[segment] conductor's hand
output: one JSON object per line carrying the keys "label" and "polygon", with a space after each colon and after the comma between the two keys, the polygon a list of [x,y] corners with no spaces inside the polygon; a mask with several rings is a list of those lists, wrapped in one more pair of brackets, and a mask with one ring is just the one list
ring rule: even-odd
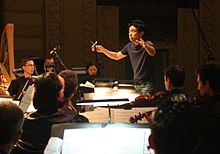
{"label": "conductor's hand", "polygon": [[137,43],[141,45],[141,46],[145,48],[146,45],[145,42],[141,37],[139,40],[136,40]]}
{"label": "conductor's hand", "polygon": [[95,47],[95,51],[100,52],[98,53],[103,53],[106,49],[101,45],[96,45]]}

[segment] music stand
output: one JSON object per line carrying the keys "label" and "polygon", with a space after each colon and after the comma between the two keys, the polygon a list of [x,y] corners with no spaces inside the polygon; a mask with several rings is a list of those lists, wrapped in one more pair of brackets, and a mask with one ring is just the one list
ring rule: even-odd
{"label": "music stand", "polygon": [[96,107],[107,107],[108,109],[108,123],[111,123],[111,106],[115,106],[113,107],[118,106],[120,109],[120,105],[127,104],[129,103],[129,99],[127,98],[123,98],[119,99],[120,98],[116,99],[105,99],[93,100],[89,100],[79,101],[75,104],[78,105],[82,105],[80,106],[87,105],[92,105]]}
{"label": "music stand", "polygon": [[[151,130],[150,129],[150,125],[146,124],[142,124],[110,123],[70,123],[66,123],[62,124],[53,124],[51,132],[51,137],[58,137],[63,139],[62,151],[66,154],[72,153],[76,153],[80,154],[85,153],[116,153],[125,154],[141,153],[146,154],[144,153],[149,153],[149,147],[148,138],[150,134]],[[86,144],[86,149],[85,147]]]}

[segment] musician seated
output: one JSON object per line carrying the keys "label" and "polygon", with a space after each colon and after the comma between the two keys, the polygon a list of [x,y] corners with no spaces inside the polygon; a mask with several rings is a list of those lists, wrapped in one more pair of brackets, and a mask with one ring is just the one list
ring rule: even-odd
{"label": "musician seated", "polygon": [[[86,64],[86,74],[82,76],[78,76],[79,80],[79,83],[81,83],[85,84],[87,82],[94,84],[95,84],[95,79],[101,77],[98,74],[98,68],[94,62],[90,62]],[[82,97],[83,93],[93,93],[94,91],[94,89],[92,88],[83,87],[79,87],[79,92]]]}
{"label": "musician seated", "polygon": [[94,83],[94,79],[98,77],[98,69],[95,63],[94,62],[90,62],[86,64],[86,75],[85,75],[81,77],[79,77],[79,82],[81,83],[85,83],[87,81],[91,82],[89,83]]}
{"label": "musician seated", "polygon": [[[133,105],[138,106],[136,105],[142,104],[148,102],[152,103],[152,107],[153,105],[157,106],[163,102],[163,100],[169,96],[171,96],[182,97],[183,99],[187,99],[187,96],[184,91],[183,87],[185,80],[185,72],[183,68],[181,66],[177,65],[175,65],[167,67],[164,73],[164,79],[165,89],[167,90],[158,92],[156,94],[148,96],[137,96],[139,97],[135,98],[135,102],[133,102]],[[147,100],[149,101],[146,101]]]}
{"label": "musician seated", "polygon": [[151,125],[151,134],[149,137],[149,143],[150,147],[154,150],[156,154],[198,154],[197,152],[199,148],[200,144],[200,136],[198,132],[205,124],[200,125],[198,122],[202,120],[199,112],[198,111],[198,107],[196,107],[196,103],[190,102],[187,100],[177,99],[173,99],[172,96],[166,99],[164,103],[160,105],[154,115],[153,121]]}
{"label": "musician seated", "polygon": [[29,59],[22,59],[21,64],[22,65],[20,65],[23,72],[23,74],[22,76],[17,78],[14,80],[12,80],[8,88],[8,92],[9,92],[11,96],[13,96],[15,100],[21,100],[22,97],[24,93],[27,89],[28,87],[34,83],[32,76],[35,70],[35,65],[33,60],[28,58]]}
{"label": "musician seated", "polygon": [[51,56],[50,56],[46,57],[46,59],[44,61],[44,71],[47,72],[55,72],[56,73],[55,65],[55,61],[53,57]]}

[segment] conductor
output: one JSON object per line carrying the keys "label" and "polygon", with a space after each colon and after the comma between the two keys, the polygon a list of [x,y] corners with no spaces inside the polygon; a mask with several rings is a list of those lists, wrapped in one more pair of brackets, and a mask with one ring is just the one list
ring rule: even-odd
{"label": "conductor", "polygon": [[137,89],[144,95],[148,94],[153,92],[154,74],[154,70],[153,66],[152,57],[155,56],[156,52],[155,48],[153,47],[153,43],[150,41],[146,41],[142,38],[145,32],[145,25],[143,21],[139,20],[133,20],[129,22],[128,26],[129,38],[130,42],[126,44],[122,50],[117,52],[111,51],[105,48],[101,45],[96,45],[95,48],[97,52],[105,54],[108,57],[114,60],[119,60],[124,58],[127,56],[129,56],[133,70],[133,78],[135,82],[136,85],[137,83]]}

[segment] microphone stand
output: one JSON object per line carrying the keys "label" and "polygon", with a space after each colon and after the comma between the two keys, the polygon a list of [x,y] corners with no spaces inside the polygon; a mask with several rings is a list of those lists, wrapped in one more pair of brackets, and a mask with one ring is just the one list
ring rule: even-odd
{"label": "microphone stand", "polygon": [[55,56],[59,61],[61,65],[64,69],[65,70],[68,68],[66,67],[61,59],[55,50],[52,52],[56,55]]}

